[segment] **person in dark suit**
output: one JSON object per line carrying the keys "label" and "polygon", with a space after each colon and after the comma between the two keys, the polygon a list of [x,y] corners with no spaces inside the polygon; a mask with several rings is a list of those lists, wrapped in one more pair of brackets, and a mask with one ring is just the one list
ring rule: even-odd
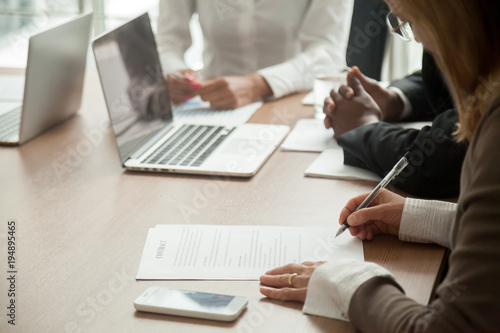
{"label": "person in dark suit", "polygon": [[[370,170],[384,177],[406,152],[411,152],[409,165],[394,182],[395,186],[413,195],[432,198],[453,197],[458,196],[461,168],[467,146],[463,143],[457,143],[453,136],[457,128],[458,117],[449,92],[431,54],[424,52],[421,70],[401,80],[393,82],[388,89],[383,88],[379,83],[366,77],[356,67],[348,74],[347,85],[331,93],[331,98],[326,99],[324,108],[326,128],[334,128],[334,136],[344,151],[344,163],[350,165]],[[420,130],[402,128],[395,123],[388,123],[403,119],[409,121],[428,120],[433,118],[432,125],[424,127]]]}

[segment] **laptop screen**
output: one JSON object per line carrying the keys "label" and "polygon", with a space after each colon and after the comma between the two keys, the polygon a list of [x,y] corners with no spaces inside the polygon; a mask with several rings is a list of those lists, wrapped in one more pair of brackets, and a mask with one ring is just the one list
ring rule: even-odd
{"label": "laptop screen", "polygon": [[167,89],[166,81],[163,76],[149,17],[147,13],[94,40],[93,49],[111,121],[112,127],[117,143],[122,163],[126,161],[134,151],[140,147],[160,130],[172,121],[171,104]]}

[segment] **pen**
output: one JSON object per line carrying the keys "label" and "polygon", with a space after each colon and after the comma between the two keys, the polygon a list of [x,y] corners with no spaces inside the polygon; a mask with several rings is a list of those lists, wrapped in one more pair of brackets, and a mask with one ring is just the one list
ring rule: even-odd
{"label": "pen", "polygon": [[178,72],[176,71],[172,71],[168,72],[168,74],[175,77],[180,80],[182,80],[186,79],[185,77]]}
{"label": "pen", "polygon": [[194,78],[193,74],[189,73],[187,73],[184,75],[183,75],[176,71],[171,71],[167,73],[167,74],[175,77],[180,80],[186,80],[186,79],[190,81],[194,79]]}
{"label": "pen", "polygon": [[[398,162],[392,169],[381,181],[365,199],[357,208],[355,212],[364,208],[368,206],[378,194],[382,190],[407,166],[409,162],[408,160],[409,152],[407,152]],[[346,219],[340,227],[337,232],[336,237],[343,233],[346,229],[350,227]]]}

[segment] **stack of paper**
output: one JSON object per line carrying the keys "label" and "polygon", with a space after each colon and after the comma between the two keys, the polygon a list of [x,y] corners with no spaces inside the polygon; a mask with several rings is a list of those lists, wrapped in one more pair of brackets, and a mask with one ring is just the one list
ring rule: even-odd
{"label": "stack of paper", "polygon": [[[297,122],[294,128],[285,141],[281,146],[282,150],[295,151],[323,152],[305,171],[305,176],[314,177],[353,180],[357,180],[380,181],[381,179],[377,174],[360,168],[344,165],[343,149],[334,141],[332,131],[324,128],[322,120],[316,119],[302,119]],[[399,123],[396,125],[409,129],[420,129],[425,126],[431,125],[431,122],[414,122],[410,123]]]}
{"label": "stack of paper", "polygon": [[351,180],[358,180],[379,181],[382,179],[378,175],[370,171],[363,169],[343,164],[343,149],[327,149],[305,170],[305,176],[324,178],[342,179]]}
{"label": "stack of paper", "polygon": [[256,280],[269,269],[291,263],[300,263],[306,261],[330,261],[343,258],[352,258],[364,261],[362,241],[347,232],[335,239],[336,225],[326,228],[270,226],[195,225],[158,225],[149,231],[136,279],[185,280]]}

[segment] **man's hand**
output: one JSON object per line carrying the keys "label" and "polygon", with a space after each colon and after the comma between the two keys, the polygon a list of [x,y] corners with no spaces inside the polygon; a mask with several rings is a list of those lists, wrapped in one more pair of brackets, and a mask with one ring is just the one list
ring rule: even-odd
{"label": "man's hand", "polygon": [[379,107],[372,97],[366,92],[358,78],[350,71],[347,77],[347,85],[342,85],[338,91],[332,90],[330,94],[330,98],[326,98],[323,110],[326,115],[325,120],[325,128],[333,127],[334,131],[334,138],[336,139],[343,134],[353,129],[369,124],[379,122],[382,117],[382,113]]}
{"label": "man's hand", "polygon": [[[353,78],[357,79],[361,85],[361,89],[366,93],[374,100],[378,107],[378,110],[372,109],[374,110],[367,109],[363,112],[360,108],[367,107],[365,108],[375,107],[372,103],[365,105],[361,105],[354,102],[351,104],[344,101],[343,106],[347,108],[357,108],[357,114],[366,113],[380,114],[379,111],[381,112],[381,116],[379,120],[386,121],[395,120],[399,118],[404,108],[403,102],[399,96],[395,91],[384,88],[379,82],[363,75],[357,67],[353,67],[348,76],[348,85],[343,87],[339,92],[346,100],[351,100],[356,96],[352,86]],[[332,117],[327,117],[332,114],[337,110],[341,114],[349,111],[343,110],[339,110],[340,106],[335,104],[335,101],[329,96],[325,101],[324,108],[324,112],[327,116],[325,119],[325,128],[333,128]],[[336,137],[340,136],[339,133]],[[349,129],[354,129],[354,127]]]}
{"label": "man's hand", "polygon": [[393,121],[399,119],[404,109],[404,104],[399,95],[394,91],[383,87],[379,82],[364,75],[361,72],[358,67],[353,67],[352,73],[360,82],[364,89],[375,101],[381,110],[382,112],[382,121]]}
{"label": "man's hand", "polygon": [[211,106],[218,109],[234,109],[248,104],[262,97],[268,96],[272,94],[272,91],[267,82],[261,75],[255,73],[245,76],[228,76],[217,78],[204,82],[198,92],[202,100],[210,102]]}

